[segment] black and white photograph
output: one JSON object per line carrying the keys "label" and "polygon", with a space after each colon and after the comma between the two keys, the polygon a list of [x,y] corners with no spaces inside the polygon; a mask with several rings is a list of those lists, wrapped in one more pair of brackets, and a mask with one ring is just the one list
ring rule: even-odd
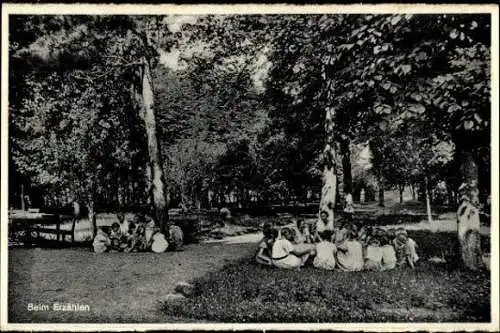
{"label": "black and white photograph", "polygon": [[282,328],[384,330],[420,328],[499,330],[498,311],[498,5],[383,6],[271,6],[23,5],[2,5],[2,74],[1,329],[105,329],[155,324],[178,328]]}

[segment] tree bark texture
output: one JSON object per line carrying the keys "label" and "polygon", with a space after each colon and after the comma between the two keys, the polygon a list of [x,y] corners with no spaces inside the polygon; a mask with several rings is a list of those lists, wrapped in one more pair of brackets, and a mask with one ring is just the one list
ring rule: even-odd
{"label": "tree bark texture", "polygon": [[480,243],[480,236],[479,232],[480,226],[480,219],[478,206],[479,202],[478,195],[478,168],[473,157],[472,153],[464,151],[459,151],[458,158],[460,174],[462,182],[460,203],[457,212],[457,231],[461,263],[465,267],[471,270],[478,270],[482,265],[482,257]]}
{"label": "tree bark texture", "polygon": [[425,188],[424,188],[426,200],[426,208],[428,220],[428,222],[432,222],[431,202],[429,187],[428,183],[428,179],[429,178],[425,177]]}
{"label": "tree bark texture", "polygon": [[342,163],[343,173],[343,189],[344,195],[352,194],[353,190],[352,175],[351,156],[350,149],[350,143],[348,139],[344,139],[341,144]]}
{"label": "tree bark texture", "polygon": [[381,207],[384,207],[385,205],[384,188],[383,184],[381,180],[379,180],[378,191],[378,199],[379,203],[377,204]]}
{"label": "tree bark texture", "polygon": [[147,140],[148,150],[148,165],[150,176],[146,173],[149,179],[148,190],[148,195],[151,199],[153,207],[153,215],[156,225],[159,225],[162,233],[168,230],[168,219],[167,202],[165,192],[165,186],[163,180],[163,176],[162,165],[160,155],[159,144],[157,138],[156,120],[154,110],[154,99],[150,64],[144,56],[142,60],[143,65],[140,71],[141,85],[140,90],[135,90],[137,100],[139,109],[139,116],[144,123]]}
{"label": "tree bark texture", "polygon": [[326,144],[323,153],[323,170],[322,187],[319,214],[323,211],[328,212],[328,224],[333,226],[334,216],[334,211],[336,199],[337,177],[337,168],[336,164],[337,154],[336,147],[333,136],[334,136],[335,122],[334,117],[336,112],[331,108],[327,108],[326,111],[325,123],[326,139]]}
{"label": "tree bark texture", "polygon": [[88,218],[91,223],[92,226],[93,238],[97,235],[97,225],[95,207],[95,202],[93,198],[89,198],[88,201],[87,205],[88,213]]}
{"label": "tree bark texture", "polygon": [[404,185],[399,185],[399,198],[400,204],[403,204],[404,200],[403,196],[404,192]]}

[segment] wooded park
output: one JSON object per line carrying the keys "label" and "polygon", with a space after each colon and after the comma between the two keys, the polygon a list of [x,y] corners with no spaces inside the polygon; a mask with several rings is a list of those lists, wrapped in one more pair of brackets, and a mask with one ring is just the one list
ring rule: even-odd
{"label": "wooded park", "polygon": [[[259,231],[270,216],[294,215],[319,220],[321,211],[333,225],[342,220],[347,197],[354,199],[354,221],[364,224],[360,211],[384,213],[392,226],[407,222],[409,202],[421,208],[416,220],[428,223],[429,229],[440,230],[440,216],[446,214],[457,225],[453,232],[461,265],[474,271],[484,268],[480,255],[491,250],[481,246],[480,226],[491,226],[491,16],[487,14],[362,14],[300,15],[99,15],[10,15],[9,21],[9,207],[13,210],[35,209],[58,214],[75,214],[72,227],[81,217],[89,220],[93,240],[98,234],[99,214],[137,214],[148,217],[169,242],[176,216],[229,210],[235,225],[242,216],[254,216]],[[222,319],[208,314],[203,319]],[[185,307],[186,316],[195,316]],[[445,242],[447,250],[455,245]]]}

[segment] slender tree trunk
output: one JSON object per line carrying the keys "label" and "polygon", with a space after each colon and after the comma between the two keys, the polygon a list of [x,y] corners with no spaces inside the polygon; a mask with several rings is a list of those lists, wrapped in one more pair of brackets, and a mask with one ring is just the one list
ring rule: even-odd
{"label": "slender tree trunk", "polygon": [[91,223],[92,227],[93,239],[97,234],[97,225],[95,207],[95,202],[94,198],[89,198],[87,203],[88,215],[89,222]]}
{"label": "slender tree trunk", "polygon": [[351,156],[350,147],[350,143],[349,139],[344,139],[341,145],[342,153],[342,157],[343,179],[343,191],[345,195],[352,194],[353,190],[352,175]]}
{"label": "slender tree trunk", "polygon": [[385,207],[384,187],[382,182],[383,181],[379,180],[378,197],[378,201],[379,201],[378,205],[381,207]]}
{"label": "slender tree trunk", "polygon": [[431,205],[431,200],[428,182],[428,178],[426,175],[424,183],[425,188],[424,188],[426,200],[426,208],[428,220],[429,224],[433,222],[432,218]]}
{"label": "slender tree trunk", "polygon": [[413,201],[417,200],[415,185],[412,182],[410,185],[410,189],[412,197],[412,200],[415,200]]}
{"label": "slender tree trunk", "polygon": [[325,124],[325,128],[327,140],[323,153],[323,172],[322,187],[319,214],[323,211],[328,212],[328,225],[333,228],[335,201],[336,203],[337,173],[336,161],[337,159],[337,154],[333,137],[335,127],[335,123],[334,119],[335,113],[332,108],[327,108],[326,111]]}
{"label": "slender tree trunk", "polygon": [[71,233],[71,242],[74,243],[74,239],[76,224],[80,218],[80,207],[79,203],[75,200],[73,202],[73,215]]}
{"label": "slender tree trunk", "polygon": [[454,192],[450,184],[446,183],[447,196],[447,200],[449,202],[447,203],[449,207],[457,207],[455,206],[456,204],[455,199]]}
{"label": "slender tree trunk", "polygon": [[157,138],[156,122],[154,110],[154,97],[153,92],[151,70],[149,61],[144,56],[142,59],[143,65],[140,71],[141,87],[140,91],[134,89],[139,108],[139,115],[144,124],[146,133],[148,149],[148,160],[151,172],[151,180],[149,185],[151,186],[150,195],[153,206],[155,223],[160,226],[160,231],[163,233],[168,232],[168,221],[167,198],[165,191],[159,145]]}
{"label": "slender tree trunk", "polygon": [[20,192],[21,206],[21,210],[24,211],[25,211],[26,207],[24,191],[24,186],[25,185],[21,184],[20,189],[21,189]]}
{"label": "slender tree trunk", "polygon": [[403,204],[403,201],[404,185],[399,185],[399,200],[400,204]]}

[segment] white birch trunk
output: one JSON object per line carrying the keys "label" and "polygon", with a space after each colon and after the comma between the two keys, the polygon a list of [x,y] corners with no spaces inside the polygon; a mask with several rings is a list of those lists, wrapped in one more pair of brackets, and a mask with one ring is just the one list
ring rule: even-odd
{"label": "white birch trunk", "polygon": [[425,181],[425,188],[426,204],[426,208],[427,212],[428,222],[431,223],[433,222],[432,218],[431,205],[430,195],[428,185],[428,180],[426,176]]}
{"label": "white birch trunk", "polygon": [[328,212],[328,221],[327,226],[332,229],[334,224],[334,211],[336,200],[337,178],[337,168],[336,163],[337,161],[336,146],[333,139],[333,134],[335,127],[334,119],[335,113],[334,108],[327,108],[326,111],[325,124],[325,128],[327,140],[323,154],[323,177],[319,213],[323,211]]}
{"label": "white birch trunk", "polygon": [[156,120],[154,110],[154,100],[152,82],[152,78],[150,70],[150,64],[144,56],[142,59],[143,64],[141,73],[141,81],[142,87],[140,95],[136,90],[136,99],[139,103],[139,115],[145,126],[148,149],[148,163],[150,175],[146,175],[150,178],[149,190],[148,195],[150,195],[154,209],[154,216],[156,224],[160,226],[162,232],[166,230],[166,226],[168,217],[167,212],[167,203],[163,178],[162,166],[159,153],[159,147],[157,139]]}
{"label": "white birch trunk", "polygon": [[93,237],[95,237],[97,234],[97,226],[95,208],[95,203],[93,198],[89,198],[87,205],[88,211],[88,219],[92,226]]}

